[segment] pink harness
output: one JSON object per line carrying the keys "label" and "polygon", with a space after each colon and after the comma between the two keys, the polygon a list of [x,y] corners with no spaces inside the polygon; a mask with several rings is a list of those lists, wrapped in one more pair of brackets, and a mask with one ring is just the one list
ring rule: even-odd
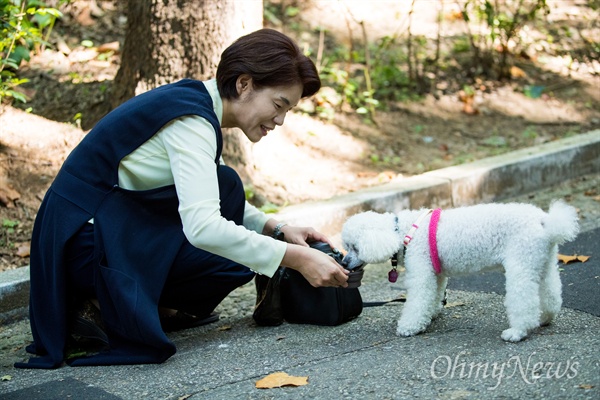
{"label": "pink harness", "polygon": [[441,212],[440,208],[433,210],[429,225],[429,239],[430,255],[434,270],[436,274],[441,274],[441,262],[438,253],[436,235],[437,237],[437,229],[440,216]]}

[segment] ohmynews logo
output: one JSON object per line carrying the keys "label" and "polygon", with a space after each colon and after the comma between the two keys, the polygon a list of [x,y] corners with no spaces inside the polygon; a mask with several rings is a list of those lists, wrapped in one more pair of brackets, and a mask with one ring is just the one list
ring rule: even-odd
{"label": "ohmynews logo", "polygon": [[462,351],[453,358],[446,355],[439,356],[433,360],[430,369],[431,377],[435,379],[493,379],[496,384],[487,388],[489,390],[494,390],[501,384],[504,379],[519,378],[528,384],[534,384],[543,379],[572,379],[577,376],[580,363],[572,358],[565,361],[536,361],[536,352],[531,353],[524,363],[520,355],[510,356],[508,360],[501,362],[468,362],[463,359],[466,352]]}

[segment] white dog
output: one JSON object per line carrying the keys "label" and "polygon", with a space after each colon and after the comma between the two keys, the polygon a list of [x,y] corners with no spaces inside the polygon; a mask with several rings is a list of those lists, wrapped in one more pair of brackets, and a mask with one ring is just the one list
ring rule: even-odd
{"label": "white dog", "polygon": [[576,209],[561,201],[551,203],[548,213],[532,205],[515,203],[505,204],[485,204],[442,211],[434,210],[402,211],[396,215],[392,213],[363,212],[348,218],[342,229],[343,246],[347,251],[344,261],[348,269],[353,270],[365,264],[385,262],[396,255],[402,255],[404,246],[405,285],[407,290],[407,300],[397,326],[397,335],[412,336],[424,331],[436,315],[441,311],[448,277],[503,268],[506,280],[506,295],[504,303],[507,311],[510,328],[503,331],[501,337],[507,341],[516,342],[525,338],[530,330],[550,323],[560,310],[562,304],[560,279],[557,263],[558,244],[573,240],[579,231]]}

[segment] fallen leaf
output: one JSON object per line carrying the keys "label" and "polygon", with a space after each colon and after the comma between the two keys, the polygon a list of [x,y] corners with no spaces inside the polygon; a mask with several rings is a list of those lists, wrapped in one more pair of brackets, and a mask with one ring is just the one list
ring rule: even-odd
{"label": "fallen leaf", "polygon": [[31,256],[30,255],[30,243],[28,242],[29,243],[24,243],[20,245],[17,249],[16,255],[23,258]]}
{"label": "fallen leaf", "polygon": [[563,262],[565,264],[577,260],[577,257],[575,256],[570,256],[559,254],[558,257],[559,261]]}
{"label": "fallen leaf", "polygon": [[0,381],[8,381],[12,380],[12,376],[10,375],[5,375],[1,377],[0,376]]}
{"label": "fallen leaf", "polygon": [[387,170],[389,171],[384,171],[377,175],[377,179],[380,181],[385,181],[393,179],[398,175],[395,172],[391,171]]}
{"label": "fallen leaf", "polygon": [[464,91],[460,91],[459,94],[459,99],[463,104],[463,113],[467,114],[468,115],[474,115],[479,113],[479,110],[475,107],[474,102],[474,93],[468,93]]}
{"label": "fallen leaf", "polygon": [[5,206],[8,208],[15,208],[14,202],[20,199],[20,194],[9,185],[3,177],[0,177],[0,204]]}
{"label": "fallen leaf", "polygon": [[513,78],[523,78],[527,77],[527,74],[521,69],[515,66],[512,66],[510,69],[510,73]]}
{"label": "fallen leaf", "polygon": [[297,377],[291,376],[284,372],[275,372],[263,378],[256,382],[256,388],[261,389],[267,389],[280,387],[287,386],[302,386],[308,384],[308,377]]}
{"label": "fallen leaf", "polygon": [[367,178],[376,177],[377,175],[376,173],[372,172],[367,172],[361,171],[356,174],[357,177],[362,178]]}
{"label": "fallen leaf", "polygon": [[583,263],[589,260],[590,256],[579,255],[575,254],[571,256],[560,254],[558,254],[558,259],[565,264],[572,262],[578,261]]}
{"label": "fallen leaf", "polygon": [[445,305],[446,308],[450,308],[459,306],[463,306],[466,304],[463,302],[450,302]]}
{"label": "fallen leaf", "polygon": [[595,387],[594,385],[586,384],[581,384],[580,383],[579,388],[587,390],[591,389]]}
{"label": "fallen leaf", "polygon": [[462,11],[458,10],[454,10],[449,12],[444,15],[444,18],[449,21],[459,21],[464,19],[464,17]]}
{"label": "fallen leaf", "polygon": [[119,53],[120,43],[119,41],[113,41],[113,42],[101,44],[98,48],[97,51],[100,53],[110,52]]}
{"label": "fallen leaf", "polygon": [[232,328],[231,326],[227,325],[223,325],[218,328],[219,331],[224,331],[231,330]]}

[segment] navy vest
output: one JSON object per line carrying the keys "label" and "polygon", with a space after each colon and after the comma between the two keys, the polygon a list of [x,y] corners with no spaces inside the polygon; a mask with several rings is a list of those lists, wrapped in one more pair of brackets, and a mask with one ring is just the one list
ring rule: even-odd
{"label": "navy vest", "polygon": [[[212,100],[202,82],[187,79],[160,87],[133,98],[111,112],[94,127],[68,157],[55,180],[53,189],[85,208],[92,214],[100,201],[103,193],[110,191],[118,182],[118,167],[121,160],[148,140],[164,126],[172,120],[185,115],[201,115],[211,123],[217,133],[217,152],[214,162],[218,165],[222,149],[222,136],[219,122],[213,110]],[[70,178],[63,178],[63,175],[71,175],[79,181],[77,186],[69,182]],[[76,192],[68,191],[79,185]]]}
{"label": "navy vest", "polygon": [[67,242],[90,218],[94,218],[95,275],[97,294],[110,343],[110,351],[72,361],[71,365],[100,365],[154,363],[162,362],[175,353],[175,347],[162,331],[157,310],[157,305],[172,262],[185,240],[178,212],[178,199],[173,185],[146,191],[129,191],[118,187],[118,167],[121,160],[149,139],[170,121],[185,115],[200,115],[212,124],[217,134],[216,169],[222,152],[222,134],[210,95],[202,82],[187,79],[160,87],[130,99],[104,117],[69,155],[43,200],[35,221],[31,244],[30,275],[30,318],[34,342],[27,350],[40,356],[14,366],[22,368],[54,368],[62,365],[67,337],[67,287],[64,268],[64,249]]}

